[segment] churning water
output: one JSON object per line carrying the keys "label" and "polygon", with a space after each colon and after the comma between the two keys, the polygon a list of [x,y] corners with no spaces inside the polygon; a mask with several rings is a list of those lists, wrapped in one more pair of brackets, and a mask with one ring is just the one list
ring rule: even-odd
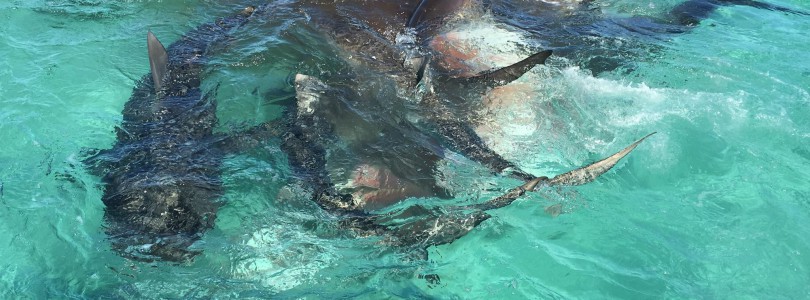
{"label": "churning water", "polygon": [[[195,247],[205,253],[184,264],[133,262],[114,253],[105,234],[100,179],[88,173],[81,161],[90,149],[110,148],[135,81],[149,71],[144,39],[149,29],[168,44],[193,27],[236,12],[250,1],[53,1],[4,1],[0,8],[0,298],[339,298],[517,298],[648,299],[652,298],[789,299],[810,298],[810,55],[810,17],[739,6],[721,7],[701,24],[685,32],[669,34],[628,30],[620,20],[638,16],[657,17],[678,2],[594,1],[604,20],[592,22],[588,30],[557,31],[568,33],[576,55],[555,58],[520,79],[515,100],[493,114],[487,137],[504,156],[537,175],[554,175],[609,155],[649,132],[658,131],[611,171],[589,185],[533,193],[507,207],[493,212],[494,217],[452,244],[429,248],[429,261],[412,260],[372,238],[352,239],[333,226],[333,216],[309,202],[305,190],[288,182],[292,175],[276,140],[248,152],[229,156],[222,169],[226,192],[214,226]],[[277,10],[240,28],[209,63],[204,86],[215,91],[222,133],[277,118],[291,89],[287,78],[296,72],[327,77],[340,62],[323,37],[306,25],[306,17],[280,6]],[[482,64],[504,65],[545,47],[563,47],[560,37],[544,39],[542,28],[527,24],[532,18],[512,17],[512,24],[501,23],[484,8],[451,23],[447,30],[478,45]],[[495,176],[479,165],[454,154],[440,168],[459,202],[487,200],[518,184],[515,180]],[[614,53],[620,67],[593,75],[584,63],[597,54]],[[810,3],[799,0],[779,0],[778,5],[809,11]],[[441,283],[429,283],[419,274],[439,274]],[[557,205],[563,213],[553,218],[545,208]],[[414,198],[412,202],[447,201]]]}

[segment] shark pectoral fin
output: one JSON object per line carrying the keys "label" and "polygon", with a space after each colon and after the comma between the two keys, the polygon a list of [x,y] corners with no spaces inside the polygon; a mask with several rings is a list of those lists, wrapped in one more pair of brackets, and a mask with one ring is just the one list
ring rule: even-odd
{"label": "shark pectoral fin", "polygon": [[544,64],[547,58],[552,54],[552,50],[546,50],[532,55],[516,63],[506,67],[492,71],[487,72],[470,78],[460,78],[455,80],[466,80],[468,84],[475,84],[488,87],[490,88],[505,85],[519,78],[535,66],[537,65]]}
{"label": "shark pectoral fin", "polygon": [[168,74],[168,54],[165,48],[162,44],[152,32],[148,30],[147,39],[147,46],[151,72],[155,91],[158,92],[162,89],[163,84]]}
{"label": "shark pectoral fin", "polygon": [[[528,181],[534,178],[534,176],[525,172],[520,170],[516,165],[506,159],[486,145],[486,144],[468,123],[453,119],[447,116],[438,116],[441,118],[432,120],[441,135],[452,148],[474,161],[478,162],[486,166],[495,172],[501,172],[508,169],[512,169],[510,176]],[[450,113],[438,110],[436,115],[449,115]],[[426,97],[425,99],[433,101],[437,101]]]}
{"label": "shark pectoral fin", "polygon": [[624,157],[637,147],[643,141],[650,136],[657,132],[653,132],[642,138],[620,151],[608,157],[584,167],[573,170],[556,176],[549,181],[549,185],[581,185],[591,182],[609,170]]}

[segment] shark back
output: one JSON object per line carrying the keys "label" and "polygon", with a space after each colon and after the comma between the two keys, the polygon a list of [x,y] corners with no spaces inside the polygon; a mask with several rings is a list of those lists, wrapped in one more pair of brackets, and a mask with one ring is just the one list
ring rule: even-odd
{"label": "shark back", "polygon": [[221,137],[213,132],[216,122],[216,103],[200,89],[202,70],[211,47],[225,39],[229,31],[244,23],[254,9],[248,8],[240,14],[203,25],[187,33],[166,49],[150,31],[146,36],[151,72],[137,83],[123,110],[123,123],[117,130],[118,141],[113,147],[87,159],[85,163],[101,168],[100,174],[105,185],[102,200],[105,205],[106,230],[116,251],[124,256],[141,260],[160,259],[178,261],[189,259],[199,252],[188,249],[205,231],[213,226],[218,206],[216,200],[223,194],[219,168],[224,154],[214,146]]}

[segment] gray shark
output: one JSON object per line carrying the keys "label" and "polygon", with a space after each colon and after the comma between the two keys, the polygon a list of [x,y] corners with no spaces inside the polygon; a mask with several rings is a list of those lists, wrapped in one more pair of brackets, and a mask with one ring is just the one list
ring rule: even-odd
{"label": "gray shark", "polygon": [[123,122],[117,129],[117,141],[111,149],[103,150],[85,160],[91,171],[102,177],[104,188],[102,199],[105,206],[106,231],[111,241],[113,249],[125,257],[141,260],[185,261],[193,257],[200,252],[188,248],[214,225],[218,205],[217,201],[223,192],[219,168],[223,157],[253,136],[259,139],[273,128],[259,127],[230,135],[213,133],[217,123],[216,103],[211,95],[203,92],[200,88],[204,68],[212,46],[224,41],[230,31],[244,24],[255,10],[251,6],[236,15],[220,19],[213,23],[204,24],[188,32],[166,49],[151,32],[146,35],[151,72],[137,83],[123,110]]}

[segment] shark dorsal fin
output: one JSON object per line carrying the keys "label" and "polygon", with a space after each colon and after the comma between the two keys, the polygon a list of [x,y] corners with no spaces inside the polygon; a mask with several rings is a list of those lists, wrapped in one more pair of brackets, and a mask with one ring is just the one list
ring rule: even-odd
{"label": "shark dorsal fin", "polygon": [[153,33],[150,30],[147,35],[147,43],[150,66],[155,91],[158,92],[162,89],[163,84],[168,74],[168,54],[165,48]]}
{"label": "shark dorsal fin", "polygon": [[505,85],[517,79],[537,65],[544,64],[547,58],[552,54],[552,50],[546,50],[532,55],[516,63],[506,67],[477,75],[473,77],[452,79],[463,81],[468,85],[474,85],[488,87],[490,88]]}

